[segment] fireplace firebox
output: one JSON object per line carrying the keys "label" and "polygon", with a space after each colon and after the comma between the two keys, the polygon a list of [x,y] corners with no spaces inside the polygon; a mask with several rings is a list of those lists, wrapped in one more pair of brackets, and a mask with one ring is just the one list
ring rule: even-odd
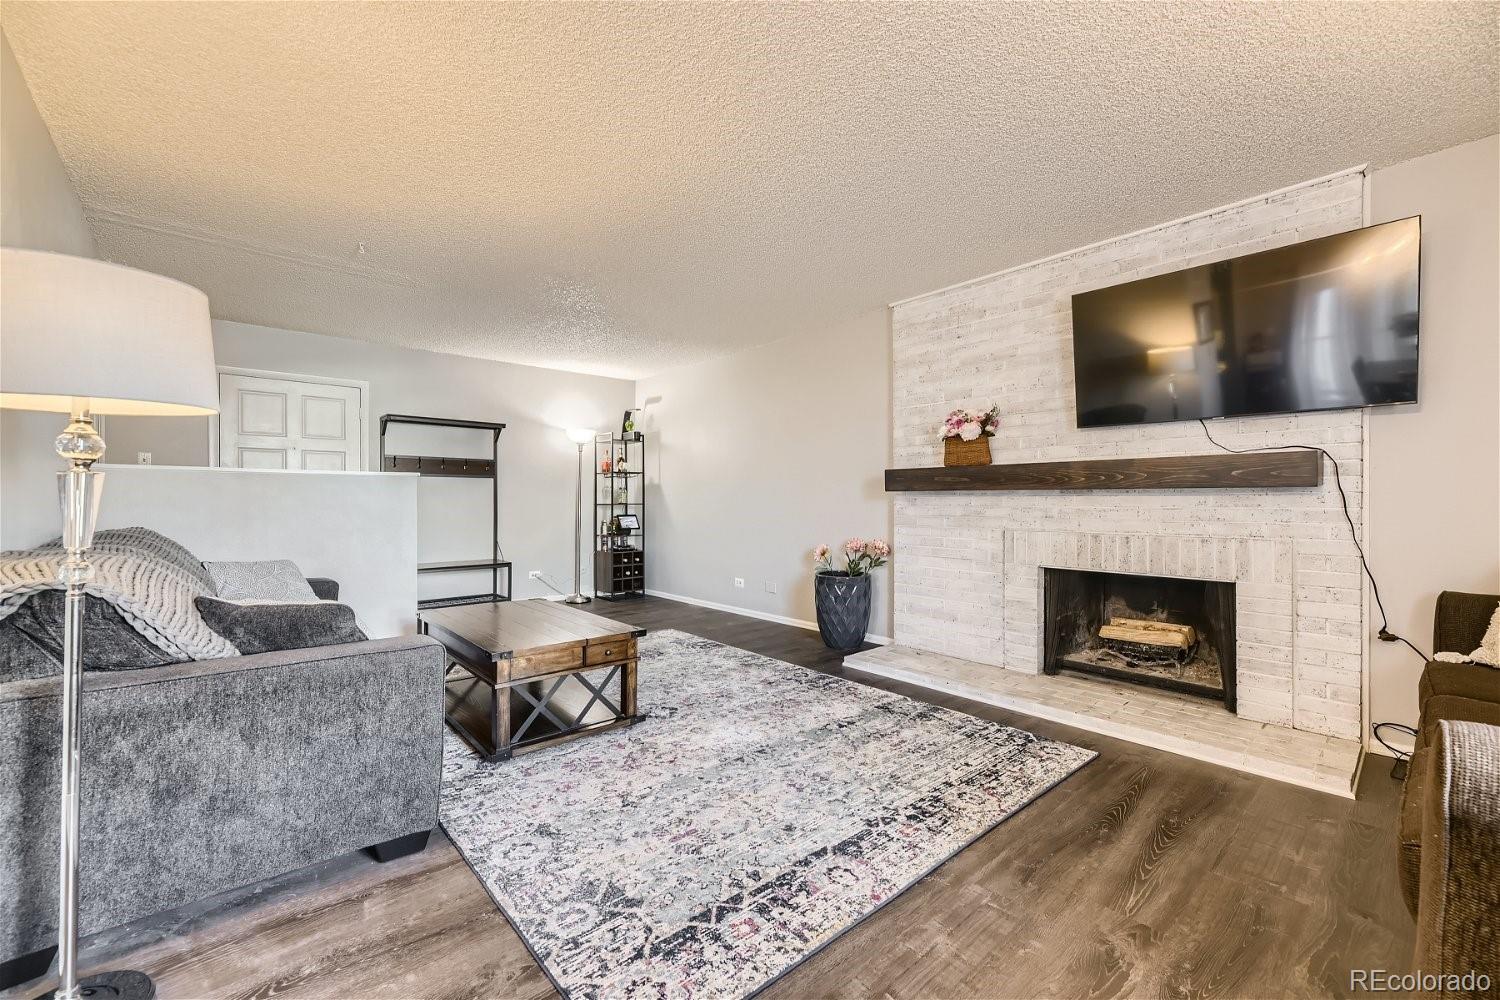
{"label": "fireplace firebox", "polygon": [[1048,674],[1067,671],[1170,690],[1222,701],[1229,711],[1235,712],[1235,588],[1233,583],[1127,574],[1044,568],[1043,671]]}

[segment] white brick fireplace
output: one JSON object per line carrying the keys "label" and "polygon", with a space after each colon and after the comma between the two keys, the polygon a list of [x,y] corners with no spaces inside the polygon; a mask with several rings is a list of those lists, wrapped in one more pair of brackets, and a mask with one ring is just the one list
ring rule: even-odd
{"label": "white brick fireplace", "polygon": [[1007,596],[1005,633],[1002,637],[1002,662],[1035,673],[1042,673],[1041,586],[1043,568],[1084,570],[1235,583],[1238,656],[1236,673],[1237,713],[1248,720],[1293,726],[1291,700],[1285,695],[1292,686],[1294,652],[1293,545],[1289,539],[1243,538],[1137,533],[1086,533],[1067,531],[1006,531],[1004,545],[1004,588]]}
{"label": "white brick fireplace", "polygon": [[[1364,586],[1331,468],[1325,463],[1323,486],[1291,489],[1143,490],[895,494],[894,639],[899,646],[956,657],[998,670],[1037,674],[1041,668],[1041,569],[1051,567],[1235,582],[1240,719],[1355,741],[1363,730]],[[899,303],[893,309],[893,455],[896,468],[941,465],[940,421],[951,408],[999,405],[1002,425],[992,447],[995,463],[1210,454],[1216,451],[1197,422],[1078,430],[1074,416],[1070,295],[1082,291],[1358,228],[1364,221],[1364,174],[1351,171]],[[1337,457],[1355,526],[1362,525],[1364,420],[1358,411],[1211,421],[1213,436],[1232,448],[1315,445]]]}

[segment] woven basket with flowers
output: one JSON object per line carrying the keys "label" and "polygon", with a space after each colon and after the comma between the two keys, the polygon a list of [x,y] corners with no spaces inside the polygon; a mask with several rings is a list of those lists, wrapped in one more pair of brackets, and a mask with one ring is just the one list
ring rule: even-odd
{"label": "woven basket with flowers", "polygon": [[995,435],[998,424],[998,406],[992,406],[988,411],[974,412],[963,409],[955,409],[944,420],[942,431],[944,446],[944,467],[991,465],[990,439]]}

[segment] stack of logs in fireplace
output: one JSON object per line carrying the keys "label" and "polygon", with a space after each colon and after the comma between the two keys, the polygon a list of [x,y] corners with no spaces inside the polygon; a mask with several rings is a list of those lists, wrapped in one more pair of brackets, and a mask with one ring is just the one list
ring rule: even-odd
{"label": "stack of logs in fireplace", "polygon": [[1123,617],[1113,617],[1098,629],[1098,638],[1101,645],[1129,662],[1145,664],[1177,663],[1182,664],[1189,662],[1198,650],[1199,639],[1196,630],[1191,626],[1162,621]]}

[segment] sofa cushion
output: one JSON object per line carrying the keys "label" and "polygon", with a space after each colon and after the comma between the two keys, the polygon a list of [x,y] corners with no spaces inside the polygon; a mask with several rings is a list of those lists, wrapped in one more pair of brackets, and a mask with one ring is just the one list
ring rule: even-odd
{"label": "sofa cushion", "polygon": [[1430,697],[1448,695],[1489,702],[1500,703],[1500,672],[1480,665],[1461,663],[1446,663],[1434,661],[1429,663],[1423,672],[1419,684],[1419,704],[1424,705]]}
{"label": "sofa cushion", "polygon": [[[1500,854],[1495,848],[1500,822],[1500,727],[1446,719],[1431,736],[1424,808],[1421,883],[1414,968],[1436,973],[1497,972],[1494,963],[1500,954],[1500,872]],[[1489,995],[1486,987],[1476,993],[1471,985],[1439,983],[1436,989],[1422,994],[1444,1000]]]}
{"label": "sofa cushion", "polygon": [[[48,590],[31,594],[12,614],[0,621],[0,683],[57,675],[61,672],[64,618],[66,598],[63,591]],[[82,645],[84,668],[90,671],[126,670],[177,662],[175,658],[151,642],[129,623],[111,603],[87,594],[84,601]]]}
{"label": "sofa cushion", "polygon": [[1500,606],[1497,606],[1479,646],[1469,654],[1469,659],[1475,662],[1492,667],[1500,667]]}
{"label": "sofa cushion", "polygon": [[1458,652],[1466,655],[1480,645],[1500,601],[1500,595],[1474,594],[1444,590],[1438,597],[1435,610],[1434,623],[1433,652]]}
{"label": "sofa cushion", "polygon": [[340,594],[340,585],[336,580],[318,577],[310,577],[307,582],[319,600],[338,601]]}
{"label": "sofa cushion", "polygon": [[243,655],[366,641],[367,637],[357,625],[353,611],[348,605],[327,601],[281,603],[228,601],[201,596],[195,603],[208,626],[225,638]]}
{"label": "sofa cushion", "polygon": [[1419,734],[1413,754],[1408,762],[1399,818],[1398,847],[1398,873],[1403,899],[1412,917],[1417,915],[1420,887],[1422,818],[1430,768],[1429,759],[1431,751],[1425,739]]}
{"label": "sofa cushion", "polygon": [[[1450,694],[1434,696],[1423,701],[1421,722],[1403,788],[1398,836],[1399,872],[1403,897],[1410,912],[1415,916],[1417,911],[1421,862],[1421,844],[1427,787],[1429,779],[1431,747],[1436,741],[1437,729],[1442,721],[1465,721],[1500,726],[1500,703],[1465,698]],[[1483,672],[1489,668],[1468,666],[1468,670]]]}
{"label": "sofa cushion", "polygon": [[1466,721],[1500,725],[1500,702],[1464,697],[1452,694],[1441,694],[1429,698],[1422,702],[1419,727],[1431,743],[1432,733],[1441,721]]}
{"label": "sofa cushion", "polygon": [[204,567],[212,580],[215,596],[228,600],[311,601],[316,599],[316,595],[295,563],[290,560],[267,560],[263,561],[222,561],[204,562]]}

